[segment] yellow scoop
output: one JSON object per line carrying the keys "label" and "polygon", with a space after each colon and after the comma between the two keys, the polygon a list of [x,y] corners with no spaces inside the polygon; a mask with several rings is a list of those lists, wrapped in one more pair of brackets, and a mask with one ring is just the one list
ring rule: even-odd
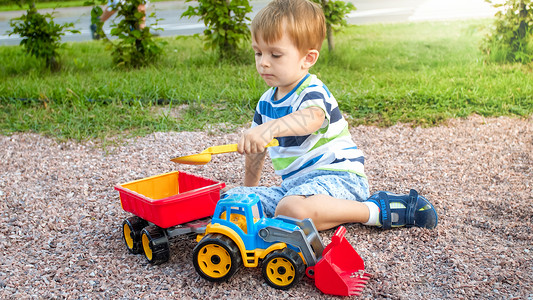
{"label": "yellow scoop", "polygon": [[[211,160],[211,154],[219,154],[223,153],[236,152],[238,147],[237,144],[228,144],[226,145],[212,146],[197,154],[190,155],[173,158],[170,160],[177,163],[195,165],[203,165],[209,163]],[[278,139],[274,139],[264,147],[278,146],[279,144]]]}

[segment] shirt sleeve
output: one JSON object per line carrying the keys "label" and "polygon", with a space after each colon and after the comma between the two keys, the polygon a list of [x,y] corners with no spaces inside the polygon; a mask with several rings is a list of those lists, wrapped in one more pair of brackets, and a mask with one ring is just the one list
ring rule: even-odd
{"label": "shirt sleeve", "polygon": [[261,114],[256,110],[254,114],[253,120],[251,126],[251,128],[258,126],[263,124],[263,122]]}
{"label": "shirt sleeve", "polygon": [[302,99],[299,106],[296,110],[301,110],[312,107],[317,107],[323,110],[325,117],[324,121],[321,127],[316,133],[322,133],[326,132],[330,123],[331,115],[331,106],[327,101],[326,94],[316,89],[312,90],[302,95]]}

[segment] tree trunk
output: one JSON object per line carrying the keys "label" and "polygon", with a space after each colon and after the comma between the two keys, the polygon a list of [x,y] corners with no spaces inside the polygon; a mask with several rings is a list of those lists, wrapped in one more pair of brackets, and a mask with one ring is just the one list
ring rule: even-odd
{"label": "tree trunk", "polygon": [[330,52],[334,51],[334,43],[332,26],[328,21],[329,18],[327,14],[331,13],[326,9],[328,4],[329,0],[322,0],[321,2],[322,8],[326,18],[325,23],[326,21],[326,36],[328,45],[328,49]]}
{"label": "tree trunk", "polygon": [[328,46],[328,50],[331,52],[335,51],[334,50],[334,44],[333,33],[331,24],[327,24],[326,27],[327,38]]}
{"label": "tree trunk", "polygon": [[522,40],[525,39],[528,25],[526,21],[528,12],[526,5],[523,0],[521,0],[519,6],[519,15],[520,23],[517,34],[518,34],[518,39]]}
{"label": "tree trunk", "polygon": [[45,62],[47,67],[53,72],[56,72],[60,70],[60,65],[58,61],[57,60],[55,55],[51,55],[53,56],[47,57]]}

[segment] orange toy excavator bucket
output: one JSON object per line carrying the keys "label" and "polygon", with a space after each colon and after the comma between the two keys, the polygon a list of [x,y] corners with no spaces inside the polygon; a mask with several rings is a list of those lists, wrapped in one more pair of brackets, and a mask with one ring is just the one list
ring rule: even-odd
{"label": "orange toy excavator bucket", "polygon": [[315,286],[324,293],[333,295],[346,296],[360,295],[370,276],[369,274],[364,272],[364,263],[362,259],[359,255],[346,239],[344,235],[346,231],[345,227],[340,226],[335,233],[330,244],[325,247],[321,258],[314,267]]}

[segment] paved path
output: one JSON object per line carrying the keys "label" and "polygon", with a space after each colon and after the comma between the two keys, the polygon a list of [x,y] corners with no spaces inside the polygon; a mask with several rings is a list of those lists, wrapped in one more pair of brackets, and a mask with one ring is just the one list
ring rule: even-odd
{"label": "paved path", "polygon": [[[418,21],[469,18],[492,17],[496,11],[483,0],[356,0],[350,0],[358,9],[348,15],[348,22],[352,24],[381,23]],[[202,32],[204,28],[203,23],[196,19],[179,18],[189,4],[182,1],[153,2],[147,9],[148,15],[154,12],[159,20],[158,26],[164,30],[158,32],[163,36],[189,35]],[[74,22],[76,29],[80,30],[82,34],[72,34],[68,33],[63,37],[62,41],[83,41],[91,39],[89,28],[90,22],[90,7],[58,8],[54,14],[56,23]],[[24,11],[0,12],[0,45],[19,45],[21,38],[15,35],[10,36],[5,33],[12,29],[9,25],[9,20],[22,15]],[[257,11],[266,5],[269,1],[263,0],[250,1],[255,10],[249,17],[253,17]],[[109,34],[111,22],[106,22],[104,29]],[[148,18],[148,24],[154,24],[155,18]],[[52,12],[52,10],[41,10],[45,12]]]}

